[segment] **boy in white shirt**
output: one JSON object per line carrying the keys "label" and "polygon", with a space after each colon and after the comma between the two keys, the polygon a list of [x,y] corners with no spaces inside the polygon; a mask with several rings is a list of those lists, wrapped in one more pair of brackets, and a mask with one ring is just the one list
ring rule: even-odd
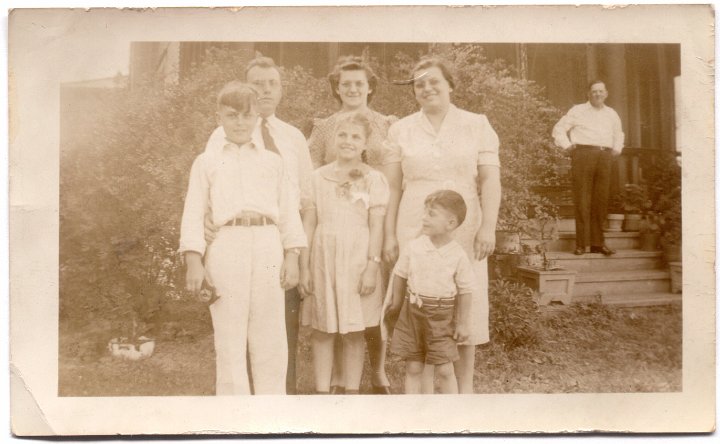
{"label": "boy in white shirt", "polygon": [[462,247],[452,237],[452,232],[464,221],[467,209],[462,196],[455,191],[441,190],[430,194],[425,201],[422,235],[410,242],[401,254],[394,269],[393,284],[393,300],[386,310],[385,317],[390,324],[397,320],[391,343],[391,350],[406,359],[405,394],[420,394],[424,365],[433,365],[440,380],[440,392],[445,393],[459,393],[453,363],[459,358],[457,343],[466,340],[470,331],[469,318],[472,291],[476,284],[470,261]]}
{"label": "boy in white shirt", "polygon": [[[229,82],[219,93],[217,103],[217,121],[224,128],[225,142],[221,149],[206,151],[197,157],[192,167],[181,227],[180,251],[184,252],[187,266],[186,285],[189,291],[199,293],[204,280],[214,286],[219,297],[210,307],[213,325],[216,356],[216,395],[235,395],[250,394],[246,360],[249,355],[255,394],[285,394],[287,363],[287,348],[284,313],[284,288],[295,286],[299,278],[298,265],[299,249],[307,246],[296,200],[279,155],[265,149],[251,138],[258,118],[257,92],[251,87],[241,82]],[[207,246],[204,236],[204,218],[206,210],[210,212],[214,225],[221,227],[211,245]]]}

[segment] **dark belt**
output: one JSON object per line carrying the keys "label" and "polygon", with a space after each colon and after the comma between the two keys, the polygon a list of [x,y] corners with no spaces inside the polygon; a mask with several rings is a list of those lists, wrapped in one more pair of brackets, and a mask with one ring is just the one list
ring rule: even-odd
{"label": "dark belt", "polygon": [[605,151],[610,151],[614,149],[611,147],[592,145],[577,144],[575,145],[577,148],[594,149],[599,149]]}
{"label": "dark belt", "polygon": [[275,225],[274,221],[270,218],[265,216],[261,216],[249,217],[239,217],[232,219],[225,224],[225,226],[243,226],[245,227],[254,226]]}

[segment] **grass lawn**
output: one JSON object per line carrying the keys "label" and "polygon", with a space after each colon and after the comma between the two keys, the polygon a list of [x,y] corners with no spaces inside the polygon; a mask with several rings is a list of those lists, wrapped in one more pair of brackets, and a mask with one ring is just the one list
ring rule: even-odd
{"label": "grass lawn", "polygon": [[[475,393],[651,392],[669,392],[682,390],[682,314],[680,306],[617,308],[594,305],[577,305],[563,310],[544,313],[537,324],[538,344],[506,350],[496,341],[476,348]],[[150,358],[140,361],[123,361],[111,357],[105,348],[113,333],[107,324],[94,323],[81,325],[62,322],[60,328],[59,396],[125,396],[214,395],[214,351],[208,311],[203,306],[174,303],[163,307],[163,325],[157,337],[155,352]],[[308,328],[301,331],[298,353],[298,388],[300,395],[313,393],[312,363]],[[386,370],[391,381],[393,393],[402,393],[404,363],[391,354],[387,358]],[[367,361],[360,392],[370,393],[369,366]]]}

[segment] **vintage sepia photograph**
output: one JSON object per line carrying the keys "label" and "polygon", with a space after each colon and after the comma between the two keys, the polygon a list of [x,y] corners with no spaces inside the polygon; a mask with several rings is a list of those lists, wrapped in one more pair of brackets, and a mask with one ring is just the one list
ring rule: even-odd
{"label": "vintage sepia photograph", "polygon": [[[494,9],[426,7],[103,10],[15,10],[10,13],[11,251],[11,373],[13,430],[17,435],[163,433],[319,433],[565,431],[707,432],[714,429],[715,324],[712,64],[712,34],[686,35],[689,24],[713,25],[710,6],[667,6],[604,7],[499,7]],[[666,32],[639,35],[634,24],[669,16]],[[27,118],[48,104],[49,135]],[[55,51],[42,65],[54,65],[53,74],[30,70],[33,57]],[[578,23],[613,27],[613,35],[575,32]],[[344,412],[372,412],[383,420],[338,418]],[[432,425],[423,421],[448,408],[460,413]],[[41,328],[45,338],[23,338],[23,324]],[[397,418],[393,410],[419,407],[418,418]],[[396,12],[398,31],[371,32],[389,23]],[[163,405],[177,415],[154,423]],[[499,24],[510,18],[525,31],[504,29]],[[42,294],[45,308],[29,302],[29,294]],[[289,26],[276,34],[268,33],[268,24]],[[275,408],[298,413],[273,419]],[[323,420],[302,410],[326,412]],[[138,402],[148,414],[128,408]],[[468,415],[476,407],[488,417]]]}

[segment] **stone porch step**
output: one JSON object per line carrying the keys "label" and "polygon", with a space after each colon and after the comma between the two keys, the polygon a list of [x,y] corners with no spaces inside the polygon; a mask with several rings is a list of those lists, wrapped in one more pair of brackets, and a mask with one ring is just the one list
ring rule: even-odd
{"label": "stone porch step", "polygon": [[611,295],[633,295],[657,293],[665,293],[670,291],[670,274],[668,270],[631,270],[626,271],[581,272],[577,275],[573,293],[573,301],[577,297],[598,297],[607,298]]}
{"label": "stone porch step", "polygon": [[682,294],[663,292],[657,292],[653,293],[637,293],[619,294],[603,295],[600,302],[593,296],[574,296],[571,303],[586,303],[601,302],[602,304],[626,307],[651,306],[661,305],[678,304],[682,304]]}
{"label": "stone porch step", "polygon": [[631,270],[648,270],[657,269],[662,267],[662,252],[658,251],[650,251],[632,250],[618,250],[614,255],[606,257],[598,253],[586,253],[583,255],[577,256],[570,252],[547,252],[546,256],[548,260],[554,260],[556,265],[569,269],[576,270],[581,273],[588,272],[608,272],[614,270],[620,271]]}
{"label": "stone porch step", "polygon": [[[640,247],[639,232],[606,232],[604,237],[606,245],[615,250],[625,250],[636,249]],[[570,252],[574,250],[576,243],[576,232],[558,232],[558,240],[548,241],[546,245],[548,251],[559,252]]]}

